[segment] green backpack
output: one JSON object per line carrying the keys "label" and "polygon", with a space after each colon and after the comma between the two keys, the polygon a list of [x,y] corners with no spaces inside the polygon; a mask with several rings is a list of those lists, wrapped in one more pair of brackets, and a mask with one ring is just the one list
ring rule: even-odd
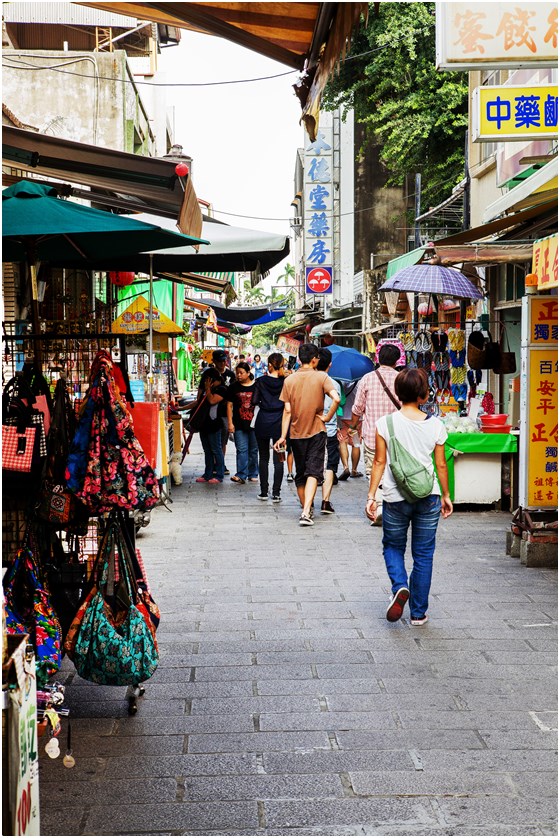
{"label": "green backpack", "polygon": [[413,503],[433,493],[434,479],[434,473],[418,461],[394,435],[393,417],[390,413],[386,418],[389,435],[389,448],[390,468],[400,493],[408,502]]}

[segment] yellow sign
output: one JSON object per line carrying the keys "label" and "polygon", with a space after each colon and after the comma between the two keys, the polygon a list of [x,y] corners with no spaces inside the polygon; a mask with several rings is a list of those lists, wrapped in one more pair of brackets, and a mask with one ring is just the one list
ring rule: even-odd
{"label": "yellow sign", "polygon": [[549,297],[539,296],[537,297],[529,297],[530,311],[530,328],[529,343],[534,346],[558,345],[558,298],[551,296]]}
{"label": "yellow sign", "polygon": [[534,140],[552,138],[558,134],[558,87],[554,85],[535,85],[521,87],[495,86],[484,86],[476,88],[473,93],[473,142]]}
{"label": "yellow sign", "polygon": [[368,352],[373,355],[376,351],[376,344],[374,339],[371,333],[366,333],[365,335]]}
{"label": "yellow sign", "polygon": [[558,507],[558,359],[556,350],[552,348],[543,350],[529,349],[528,429],[528,484],[527,499],[529,507]]}
{"label": "yellow sign", "polygon": [[533,247],[533,254],[532,273],[537,275],[538,279],[537,285],[539,289],[544,290],[558,287],[558,265],[557,261],[558,253],[558,233],[547,238],[541,239],[534,242]]}
{"label": "yellow sign", "polygon": [[[148,301],[144,296],[140,295],[132,302],[130,306],[115,319],[112,325],[112,332],[132,335],[148,333],[149,329],[149,317],[150,309]],[[153,306],[152,311],[152,326],[153,332],[168,335],[183,335],[185,330]]]}

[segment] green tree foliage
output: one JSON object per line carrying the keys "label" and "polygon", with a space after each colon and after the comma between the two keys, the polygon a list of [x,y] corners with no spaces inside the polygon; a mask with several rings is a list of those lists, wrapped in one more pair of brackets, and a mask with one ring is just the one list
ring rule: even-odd
{"label": "green tree foliage", "polygon": [[390,185],[401,185],[408,174],[422,173],[422,211],[437,204],[448,196],[452,188],[463,178],[465,132],[468,122],[468,74],[461,72],[438,72],[435,68],[435,4],[423,2],[383,2],[371,4],[368,22],[354,37],[351,50],[325,91],[323,106],[330,111],[340,105],[345,113],[353,107],[356,120],[366,126],[367,136],[379,145],[381,159],[387,169]]}

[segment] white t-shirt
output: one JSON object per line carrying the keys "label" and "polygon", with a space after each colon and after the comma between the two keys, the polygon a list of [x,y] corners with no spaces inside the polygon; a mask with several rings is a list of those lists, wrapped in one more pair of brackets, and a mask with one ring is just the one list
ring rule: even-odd
{"label": "white t-shirt", "polygon": [[[445,443],[447,436],[447,432],[442,422],[433,416],[421,421],[412,420],[403,415],[400,410],[391,414],[393,421],[394,435],[419,462],[434,473],[434,486],[431,494],[441,494],[439,483],[436,477],[433,464],[432,455],[436,445]],[[387,426],[387,416],[383,416],[377,421],[376,428],[387,444],[387,461],[382,480],[383,499],[388,502],[398,502],[405,500],[398,489],[390,468],[389,441],[389,434]]]}
{"label": "white t-shirt", "polygon": [[[337,415],[336,411],[329,422],[325,423],[325,426],[327,437],[332,437],[337,435]],[[332,400],[329,395],[325,395],[324,404],[324,410],[325,414],[328,413],[332,403]],[[334,380],[335,386],[340,397],[341,390],[341,386],[338,381]]]}

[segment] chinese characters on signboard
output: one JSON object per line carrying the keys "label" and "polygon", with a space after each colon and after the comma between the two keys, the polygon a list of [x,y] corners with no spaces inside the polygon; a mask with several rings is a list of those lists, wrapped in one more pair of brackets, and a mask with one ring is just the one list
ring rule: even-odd
{"label": "chinese characters on signboard", "polygon": [[558,48],[558,11],[556,3],[537,2],[524,2],[498,2],[485,4],[456,2],[436,4],[436,34],[437,68],[446,70],[489,68],[526,65],[541,67],[556,67]]}
{"label": "chinese characters on signboard", "polygon": [[527,455],[527,470],[526,505],[531,508],[556,508],[558,503],[558,303],[557,297],[539,297],[529,298],[528,324],[529,330],[527,372],[527,406],[525,414],[527,418],[524,432]]}
{"label": "chinese characters on signboard", "polygon": [[535,85],[526,87],[484,86],[476,88],[473,93],[473,142],[481,142],[500,140],[547,139],[556,137],[558,127],[558,87],[549,85]]}
{"label": "chinese characters on signboard", "polygon": [[304,162],[304,254],[306,273],[306,293],[323,294],[332,292],[333,236],[333,135],[332,128],[320,124],[316,141],[309,141],[305,147]]}
{"label": "chinese characters on signboard", "polygon": [[557,262],[558,250],[558,233],[551,236],[535,241],[533,245],[533,252],[532,273],[537,275],[538,279],[537,285],[539,289],[558,288],[558,266]]}

